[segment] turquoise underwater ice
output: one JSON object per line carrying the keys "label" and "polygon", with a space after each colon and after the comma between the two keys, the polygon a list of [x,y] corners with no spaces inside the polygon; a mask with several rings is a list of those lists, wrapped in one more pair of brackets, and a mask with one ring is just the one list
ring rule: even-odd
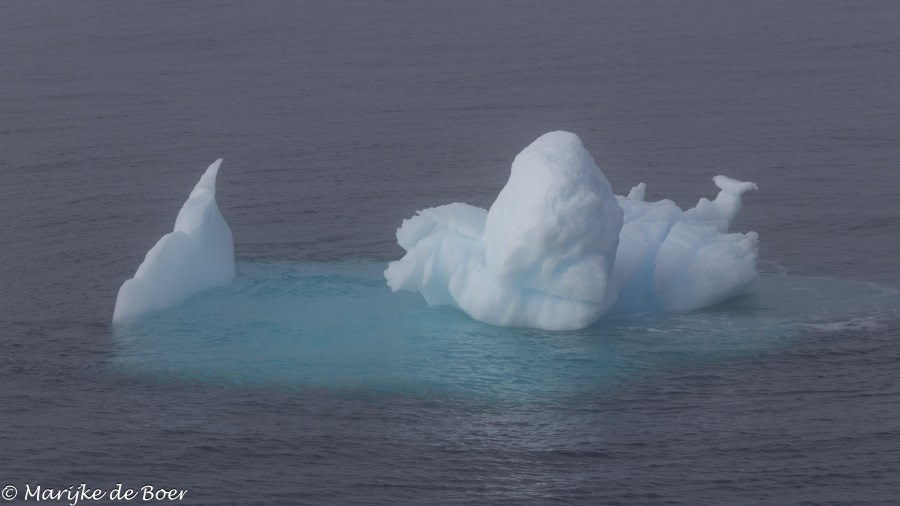
{"label": "turquoise underwater ice", "polygon": [[787,344],[807,332],[841,328],[899,302],[898,294],[863,283],[764,273],[758,284],[743,296],[711,308],[684,314],[645,314],[606,317],[590,327],[575,332],[496,327],[481,323],[450,307],[429,306],[415,293],[392,293],[382,280],[383,262],[279,263],[239,260],[234,283],[196,295],[184,303],[114,329],[119,345],[112,365],[123,372],[166,380],[293,389],[325,389],[337,392],[367,391],[411,395],[445,395],[516,401],[545,401],[609,389],[668,367],[690,368],[734,359],[756,351]]}

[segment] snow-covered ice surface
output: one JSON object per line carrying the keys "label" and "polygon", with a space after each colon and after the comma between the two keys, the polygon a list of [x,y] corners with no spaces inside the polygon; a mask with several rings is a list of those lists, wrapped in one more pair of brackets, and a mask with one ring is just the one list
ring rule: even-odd
{"label": "snow-covered ice surface", "polygon": [[701,199],[695,207],[684,212],[671,201],[644,202],[645,183],[635,186],[626,198],[614,196],[608,181],[576,135],[558,130],[541,136],[519,154],[512,165],[510,178],[489,210],[458,203],[423,210],[404,222],[397,232],[398,244],[407,251],[404,257],[390,264],[384,274],[390,289],[420,292],[429,304],[455,306],[480,321],[500,326],[569,330],[587,327],[605,314],[692,310],[720,303],[744,292],[757,278],[757,234],[728,233],[729,225],[741,209],[741,195],[757,185],[717,175],[713,180],[721,190],[715,200]]}
{"label": "snow-covered ice surface", "polygon": [[114,309],[113,324],[130,321],[146,313],[169,307],[184,301],[193,294],[206,289],[230,283],[235,278],[234,249],[231,231],[218,209],[215,197],[216,178],[222,159],[217,159],[205,172],[178,213],[173,231],[163,236],[148,252],[132,278],[125,281],[119,290]]}

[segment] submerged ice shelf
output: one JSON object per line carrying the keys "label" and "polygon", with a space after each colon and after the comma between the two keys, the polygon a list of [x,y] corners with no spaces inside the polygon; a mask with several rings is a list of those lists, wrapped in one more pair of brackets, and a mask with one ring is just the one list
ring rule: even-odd
{"label": "submerged ice shelf", "polygon": [[846,326],[864,320],[875,326],[880,319],[896,319],[897,294],[864,283],[765,273],[747,295],[708,309],[682,313],[607,316],[588,328],[566,332],[488,326],[452,308],[426,305],[416,293],[392,293],[382,280],[382,262],[280,263],[239,260],[235,282],[200,293],[183,303],[127,325],[114,326],[118,349],[110,365],[123,373],[171,381],[236,386],[320,390],[324,392],[379,392],[403,395],[436,395],[516,402],[548,401],[602,391],[665,370],[681,370],[730,360],[792,342],[808,334],[848,339]]}
{"label": "submerged ice shelf", "polygon": [[607,313],[686,311],[710,306],[743,293],[757,278],[757,234],[728,233],[729,226],[740,210],[742,194],[757,185],[716,175],[714,181],[721,191],[714,200],[701,199],[695,207],[684,212],[671,201],[644,202],[645,184],[639,184],[625,197],[615,197],[607,180],[576,135],[558,130],[541,136],[518,155],[512,165],[510,178],[489,210],[459,203],[421,210],[397,229],[398,244],[407,251],[404,257],[390,264],[384,274],[390,289],[420,292],[429,304],[455,306],[480,321],[499,326],[570,330],[587,327]]}

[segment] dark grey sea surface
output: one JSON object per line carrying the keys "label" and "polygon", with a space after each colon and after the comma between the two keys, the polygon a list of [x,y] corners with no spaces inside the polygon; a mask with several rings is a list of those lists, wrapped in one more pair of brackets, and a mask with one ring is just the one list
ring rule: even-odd
{"label": "dark grey sea surface", "polygon": [[[160,236],[170,231],[179,208],[206,165],[224,156],[216,197],[233,232],[239,264],[385,263],[402,255],[393,235],[398,224],[419,209],[457,201],[488,207],[505,182],[514,156],[540,134],[561,128],[579,134],[618,194],[646,181],[649,201],[669,197],[684,208],[717,192],[709,178],[721,174],[757,183],[733,229],[759,232],[763,271],[804,281],[817,277],[890,295],[900,282],[900,3],[866,1],[538,2],[0,2],[0,486],[26,486],[111,488],[117,484],[188,489],[184,504],[669,503],[699,504],[896,503],[900,494],[900,312],[892,303],[868,309],[847,289],[848,312],[809,304],[794,312],[795,333],[725,358],[664,361],[652,371],[553,399],[498,399],[436,392],[230,382],[123,370],[121,338],[109,327],[117,290]],[[711,314],[718,318],[771,304],[762,292]]]}

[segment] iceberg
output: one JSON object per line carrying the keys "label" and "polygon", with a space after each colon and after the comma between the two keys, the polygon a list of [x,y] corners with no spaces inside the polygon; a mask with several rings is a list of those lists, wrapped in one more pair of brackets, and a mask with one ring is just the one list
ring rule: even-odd
{"label": "iceberg", "polygon": [[421,293],[429,304],[454,306],[477,320],[497,326],[532,327],[550,330],[573,330],[587,327],[607,313],[686,311],[712,305],[743,293],[757,279],[758,239],[756,233],[728,233],[729,226],[741,208],[742,195],[757,185],[717,175],[712,181],[721,189],[715,200],[701,199],[695,207],[685,212],[669,200],[645,202],[646,184],[637,185],[625,197],[614,195],[607,179],[576,135],[558,130],[539,137],[514,159],[509,180],[488,211],[460,202],[419,211],[397,230],[398,243],[407,253],[400,259],[390,263],[384,274],[392,291],[404,290]]}
{"label": "iceberg", "polygon": [[215,198],[215,188],[216,178],[222,159],[217,159],[205,172],[178,213],[173,231],[163,236],[148,252],[132,278],[125,281],[119,289],[113,315],[113,324],[130,321],[146,313],[163,309],[178,304],[197,292],[230,283],[235,277],[233,239],[230,229],[219,211]]}

